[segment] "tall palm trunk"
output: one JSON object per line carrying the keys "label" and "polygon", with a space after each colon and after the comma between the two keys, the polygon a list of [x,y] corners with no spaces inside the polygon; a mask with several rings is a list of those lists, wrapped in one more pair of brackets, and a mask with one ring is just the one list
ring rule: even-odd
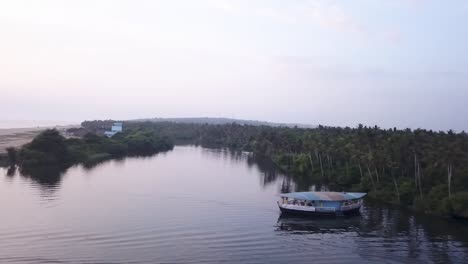
{"label": "tall palm trunk", "polygon": [[346,166],[346,176],[348,180],[349,178],[349,165],[347,159],[345,164]]}
{"label": "tall palm trunk", "polygon": [[415,152],[414,155],[414,160],[415,176],[415,185],[417,188],[418,184],[418,167],[417,156]]}
{"label": "tall palm trunk", "polygon": [[452,173],[452,166],[450,163],[448,166],[448,193],[450,199],[451,196],[451,189]]}
{"label": "tall palm trunk", "polygon": [[371,179],[371,181],[374,191],[376,191],[376,188],[375,183],[373,178],[372,173],[368,164],[367,167],[370,179]]}
{"label": "tall palm trunk", "polygon": [[362,184],[363,178],[363,173],[362,168],[360,162],[358,162],[358,166],[360,171],[361,180],[360,180]]}
{"label": "tall palm trunk", "polygon": [[401,202],[400,197],[400,195],[398,185],[396,180],[394,176],[393,169],[394,168],[390,168],[390,173],[395,187],[397,194],[397,198],[399,203]]}
{"label": "tall palm trunk", "polygon": [[308,158],[309,156],[309,160],[311,167],[312,173],[314,170],[314,166],[311,154],[309,152]]}
{"label": "tall palm trunk", "polygon": [[324,173],[322,160],[320,152],[318,155],[319,159],[320,166],[322,179],[324,179]]}
{"label": "tall palm trunk", "polygon": [[421,173],[421,169],[419,161],[418,164],[418,174],[417,172],[418,176],[418,183],[420,195],[421,200],[423,196],[422,188]]}
{"label": "tall palm trunk", "polygon": [[421,172],[420,163],[418,158],[417,157],[416,152],[414,155],[415,179],[415,185],[419,190],[421,200],[423,195],[422,193],[422,189]]}

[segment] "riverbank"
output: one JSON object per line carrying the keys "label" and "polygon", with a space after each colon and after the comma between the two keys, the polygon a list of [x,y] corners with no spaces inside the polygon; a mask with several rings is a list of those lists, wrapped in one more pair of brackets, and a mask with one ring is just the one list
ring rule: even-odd
{"label": "riverbank", "polygon": [[43,168],[56,168],[56,170],[64,170],[76,164],[83,164],[86,166],[91,166],[108,159],[119,158],[127,156],[149,156],[162,151],[166,151],[172,149],[173,145],[172,141],[165,137],[161,137],[155,133],[150,131],[130,131],[119,133],[110,138],[89,133],[82,138],[66,138],[57,129],[47,129],[38,134],[30,143],[26,144],[19,148],[8,148],[8,155],[3,154],[2,163],[13,167],[17,165],[21,171],[31,174]]}
{"label": "riverbank", "polygon": [[[418,210],[426,213],[462,217],[468,217],[468,137],[466,133],[445,132],[420,129],[414,130],[382,129],[378,127],[366,127],[361,125],[356,128],[325,127],[321,126],[311,129],[281,127],[253,126],[234,124],[219,125],[137,122],[123,122],[126,129],[140,129],[149,130],[177,141],[182,140],[195,144],[210,145],[251,152],[268,157],[297,181],[301,183],[298,191],[306,190],[318,184],[329,186],[335,191],[348,190],[364,192],[383,201]],[[83,122],[81,126],[92,132],[113,120]]]}
{"label": "riverbank", "polygon": [[68,129],[73,127],[77,127],[77,125],[71,125],[67,126],[56,126],[50,127],[46,126],[42,127],[18,128],[0,128],[0,155],[6,153],[6,149],[10,147],[19,148],[24,145],[30,142],[38,135],[42,132],[47,129],[55,128],[60,132],[64,132]]}
{"label": "riverbank", "polygon": [[192,262],[217,263],[309,263],[314,260],[319,263],[465,263],[468,258],[468,225],[461,222],[420,215],[366,199],[361,216],[349,218],[319,218],[281,217],[276,201],[283,182],[290,182],[292,187],[299,183],[288,178],[270,163],[260,163],[251,155],[224,150],[191,146],[175,146],[173,151],[150,157],[105,162],[92,169],[75,166],[54,178],[40,178],[8,173],[6,169],[0,169],[0,199],[2,203],[2,224],[0,228],[2,262],[32,262],[40,258],[43,262],[94,263],[183,263]]}

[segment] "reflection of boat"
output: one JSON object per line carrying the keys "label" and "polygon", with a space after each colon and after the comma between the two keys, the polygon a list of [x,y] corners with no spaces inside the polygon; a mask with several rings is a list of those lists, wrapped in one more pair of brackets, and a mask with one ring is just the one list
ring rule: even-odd
{"label": "reflection of boat", "polygon": [[337,216],[358,214],[359,210],[362,205],[362,199],[367,193],[325,192],[294,192],[292,193],[286,193],[279,196],[283,199],[277,204],[283,214],[307,215],[316,216]]}
{"label": "reflection of boat", "polygon": [[353,231],[357,229],[361,223],[361,218],[359,217],[353,216],[336,218],[332,219],[314,218],[299,216],[282,215],[278,218],[277,227],[277,231],[286,231],[302,233],[340,233]]}

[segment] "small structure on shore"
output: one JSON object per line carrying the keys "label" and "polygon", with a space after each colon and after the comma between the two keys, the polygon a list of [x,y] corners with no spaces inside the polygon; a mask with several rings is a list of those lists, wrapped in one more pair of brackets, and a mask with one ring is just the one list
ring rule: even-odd
{"label": "small structure on shore", "polygon": [[116,124],[115,122],[111,128],[111,131],[105,131],[104,133],[107,137],[111,137],[120,132],[122,132],[123,128],[123,124],[120,122],[116,122]]}

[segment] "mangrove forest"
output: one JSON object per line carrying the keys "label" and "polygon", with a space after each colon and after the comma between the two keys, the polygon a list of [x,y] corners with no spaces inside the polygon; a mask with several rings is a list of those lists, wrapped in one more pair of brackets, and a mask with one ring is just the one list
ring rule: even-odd
{"label": "mangrove forest", "polygon": [[[419,129],[415,130],[384,129],[360,125],[356,128],[346,128],[320,126],[316,128],[278,127],[231,124],[214,125],[208,124],[161,122],[124,122],[126,129],[154,131],[159,136],[170,138],[175,142],[180,142],[227,148],[252,152],[269,158],[281,169],[291,175],[304,186],[321,183],[336,191],[357,191],[368,192],[370,197],[390,203],[399,205],[427,213],[468,218],[468,135],[464,132],[460,133]],[[90,132],[101,131],[114,121],[87,121],[82,123],[83,128]]]}

